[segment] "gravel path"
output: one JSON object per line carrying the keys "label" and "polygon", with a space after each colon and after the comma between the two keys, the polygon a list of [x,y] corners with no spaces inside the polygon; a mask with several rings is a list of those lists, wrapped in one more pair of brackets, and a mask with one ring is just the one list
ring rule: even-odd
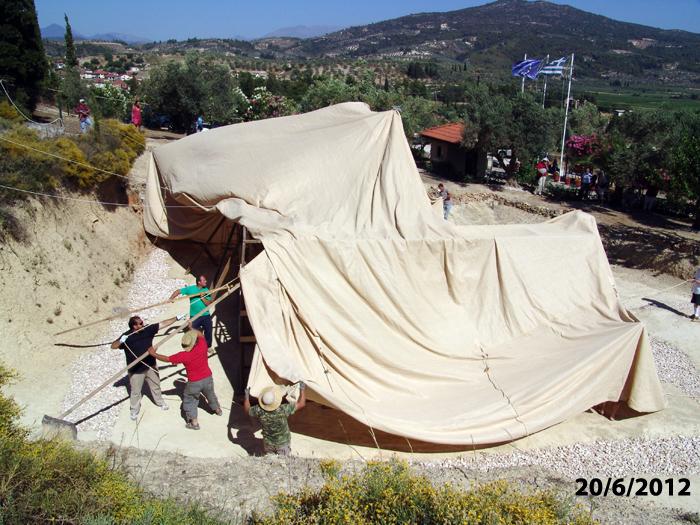
{"label": "gravel path", "polygon": [[673,384],[683,392],[696,401],[700,400],[700,378],[697,370],[693,362],[686,353],[666,342],[651,336],[651,344],[658,375],[662,383],[666,383]]}
{"label": "gravel path", "polygon": [[692,437],[676,437],[655,439],[639,438],[609,441],[601,440],[558,447],[552,447],[534,450],[520,450],[507,454],[482,454],[478,453],[439,461],[417,462],[418,465],[434,468],[460,467],[472,471],[485,472],[520,467],[539,467],[559,474],[568,479],[575,479],[579,477],[605,476],[616,477],[645,474],[666,476],[700,474],[700,436]]}
{"label": "gravel path", "polygon": [[[73,380],[69,391],[64,400],[63,406],[65,411],[89,392],[125,366],[125,362],[122,350],[112,350],[109,345],[122,333],[126,330],[128,317],[110,322],[100,334],[99,340],[105,344],[99,348],[77,359],[73,366],[72,373]],[[113,309],[115,314],[124,308],[129,310],[144,305],[156,303],[167,299],[172,291],[187,284],[182,280],[168,277],[169,267],[167,252],[155,247],[136,270],[129,288],[125,307]],[[121,407],[120,402],[128,397],[125,376],[107,387],[70,415],[68,419],[73,422],[80,422],[79,431],[94,431],[96,440],[105,440],[109,438]],[[140,312],[147,323],[160,321],[165,310],[163,306]]]}

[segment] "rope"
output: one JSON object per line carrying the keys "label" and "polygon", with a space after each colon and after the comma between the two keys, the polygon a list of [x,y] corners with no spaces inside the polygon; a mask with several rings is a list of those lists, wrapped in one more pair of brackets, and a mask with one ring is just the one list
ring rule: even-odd
{"label": "rope", "polygon": [[[130,204],[110,202],[88,199],[83,199],[39,192],[25,190],[10,186],[0,184],[0,188],[38,196],[52,198],[62,200],[67,200],[80,202],[90,204],[99,204],[107,206],[114,206],[127,207],[131,206]],[[165,205],[164,208],[191,208],[202,209],[202,206],[178,205]],[[143,206],[149,208],[155,208],[151,206]],[[156,207],[156,209],[161,209],[161,207]]]}
{"label": "rope", "polygon": [[[0,136],[0,140],[37,152],[68,162],[75,164],[113,176],[127,180],[131,180],[129,176],[125,176],[84,163],[63,157],[59,155],[43,150],[35,148],[25,144],[8,139],[4,137]],[[162,190],[167,192],[171,191],[169,189],[159,185],[158,187]],[[196,206],[185,206],[188,207],[194,207]],[[197,207],[202,208],[202,206],[197,206]]]}
{"label": "rope", "polygon": [[6,88],[5,89],[4,81],[0,78],[0,86],[2,87],[3,91],[10,102],[17,112],[24,118],[28,121],[33,123],[39,125],[49,126],[56,122],[60,122],[63,128],[63,122],[60,117],[48,123],[43,123],[32,120],[31,118],[24,114],[11,98]]}
{"label": "rope", "polygon": [[[677,284],[664,289],[653,292],[655,296],[659,296],[658,295],[676,288],[683,285],[686,285],[694,279],[688,279],[690,280],[683,281]],[[629,297],[623,300],[628,301],[635,299],[640,299],[650,294],[643,294],[635,296]],[[640,309],[645,308],[651,306],[651,304],[646,304],[646,305],[635,307],[630,309]]]}
{"label": "rope", "polygon": [[87,164],[77,161],[63,157],[47,151],[38,149],[18,142],[13,141],[4,137],[0,136],[0,140],[37,152],[69,162],[101,172],[114,176],[125,179],[129,180],[129,177],[122,175],[106,170]]}

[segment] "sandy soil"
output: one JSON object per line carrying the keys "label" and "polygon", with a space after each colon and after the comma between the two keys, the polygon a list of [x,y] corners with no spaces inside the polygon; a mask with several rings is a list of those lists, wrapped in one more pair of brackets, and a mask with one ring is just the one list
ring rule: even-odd
{"label": "sandy soil", "polygon": [[[4,292],[4,299],[0,304],[0,335],[5,343],[0,346],[0,360],[20,372],[20,379],[9,389],[25,408],[23,418],[26,423],[37,423],[45,413],[55,414],[60,410],[67,386],[71,384],[70,370],[73,362],[90,349],[96,342],[97,331],[90,327],[79,330],[81,344],[70,345],[52,335],[59,331],[85,324],[94,319],[111,315],[126,294],[136,265],[149,246],[141,225],[138,212],[129,207],[106,207],[94,202],[62,201],[34,201],[14,210],[26,237],[24,242],[8,239],[0,245],[0,284]],[[118,188],[106,189],[96,197],[112,203],[123,191]],[[89,201],[91,196],[75,196]]]}
{"label": "sandy soil", "polygon": [[[53,333],[115,312],[125,303],[147,304],[154,301],[129,280],[155,248],[143,236],[140,214],[129,207],[109,209],[94,203],[33,203],[18,212],[26,230],[26,242],[9,241],[0,247],[1,281],[7,299],[0,304],[0,335],[15,344],[0,347],[0,359],[22,374],[10,391],[25,408],[24,421],[36,428],[43,413],[58,414],[75,380],[69,372],[100,345],[103,327],[84,328],[68,341],[54,337]],[[292,419],[294,460],[249,457],[260,450],[260,431],[243,414],[233,395],[236,381],[229,368],[239,358],[231,341],[237,337],[222,307],[218,313],[215,353],[211,360],[218,395],[227,408],[225,419],[201,410],[201,432],[186,431],[177,409],[182,393],[182,372],[165,366],[161,371],[164,394],[174,409],[163,413],[146,400],[140,419],[135,423],[129,420],[125,386],[115,385],[124,391],[107,441],[125,452],[124,466],[152,492],[196,499],[234,516],[254,508],[266,509],[268,496],[283,488],[320,483],[316,458],[332,457],[351,462],[396,456],[418,462],[451,460],[477,453],[457,447],[436,447],[378,434],[379,449],[366,428],[335,411],[314,404]],[[630,217],[607,210],[590,209],[599,219],[604,239],[608,230],[619,236],[604,242],[616,249],[613,269],[622,301],[646,324],[652,336],[671,345],[700,369],[700,346],[697,341],[700,323],[689,323],[688,290],[683,286],[666,291],[698,263],[698,235],[670,222],[655,227],[647,218]],[[576,418],[514,443],[477,452],[488,455],[591,443],[599,439],[622,440],[644,437],[700,436],[700,406],[696,395],[689,395],[677,381],[670,379],[664,385],[670,408],[660,413],[611,422],[594,413],[579,414]],[[447,185],[459,198],[450,220],[475,224],[541,221],[568,208],[564,204],[545,201],[526,192],[471,185],[464,187]],[[638,522],[675,523],[680,514],[662,505],[700,512],[700,497],[646,500],[599,499],[597,515],[607,522]],[[568,476],[541,469],[511,467],[487,474],[532,484],[550,484],[572,494],[576,487]],[[469,483],[476,475],[461,468],[425,468],[432,479]],[[183,258],[166,256],[158,279],[193,280],[185,273]],[[132,169],[131,189],[140,192],[148,163],[143,155]],[[700,461],[688,467],[694,495],[700,485]],[[119,198],[120,188],[104,189],[108,200]],[[162,319],[181,311],[174,305],[162,311]],[[149,149],[171,137],[150,137]],[[110,443],[92,442],[84,444],[103,451]],[[663,468],[645,475],[673,475]],[[96,439],[94,432],[82,432],[81,439]],[[645,246],[650,256],[633,257]],[[425,175],[426,188],[438,182]],[[165,353],[174,352],[175,342],[164,348]],[[673,249],[682,242],[687,250]],[[631,240],[624,233],[637,232]]]}

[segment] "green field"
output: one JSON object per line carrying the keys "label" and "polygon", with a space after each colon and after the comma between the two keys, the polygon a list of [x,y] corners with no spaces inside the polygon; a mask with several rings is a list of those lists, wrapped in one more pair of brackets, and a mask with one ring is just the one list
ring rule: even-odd
{"label": "green field", "polygon": [[593,95],[596,104],[602,111],[610,111],[618,109],[657,109],[665,106],[671,109],[681,109],[686,108],[700,110],[700,89],[687,87],[673,86],[637,85],[626,87],[614,87],[599,83],[589,83],[581,82],[577,87],[576,98],[584,94]]}

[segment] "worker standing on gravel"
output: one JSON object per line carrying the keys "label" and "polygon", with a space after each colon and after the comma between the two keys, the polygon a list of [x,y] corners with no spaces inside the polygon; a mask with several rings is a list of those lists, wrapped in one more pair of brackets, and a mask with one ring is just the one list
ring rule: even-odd
{"label": "worker standing on gravel", "polygon": [[[112,349],[120,348],[125,352],[126,362],[129,365],[152,347],[154,338],[160,328],[164,328],[185,317],[184,314],[158,323],[155,323],[144,327],[144,320],[138,316],[131,317],[128,322],[129,329],[110,345]],[[140,411],[144,381],[148,386],[155,404],[163,410],[168,410],[168,405],[162,398],[159,375],[156,361],[152,356],[148,356],[128,371],[130,390],[130,416],[132,420],[136,420]]]}
{"label": "worker standing on gravel", "polygon": [[295,404],[287,402],[282,404],[283,395],[280,387],[275,385],[263,389],[258,400],[259,404],[251,408],[250,401],[250,387],[246,388],[243,408],[246,414],[259,418],[262,428],[264,450],[266,454],[275,454],[287,456],[291,453],[291,436],[288,424],[288,417],[305,407],[306,400],[305,393],[305,384],[301,381],[299,398]]}
{"label": "worker standing on gravel", "polygon": [[192,329],[190,324],[190,330],[183,335],[181,343],[182,351],[170,356],[158,354],[153,347],[149,348],[149,352],[152,357],[161,361],[173,364],[184,364],[188,380],[184,390],[183,401],[183,408],[186,418],[186,428],[199,431],[198,414],[199,395],[204,394],[210,408],[220,417],[223,413],[214,390],[213,375],[208,365],[208,353],[205,339],[200,330]]}
{"label": "worker standing on gravel", "polygon": [[443,200],[443,215],[445,220],[447,220],[453,205],[451,195],[447,190],[441,182],[438,186],[438,194]]}
{"label": "worker standing on gravel", "polygon": [[[205,311],[200,317],[193,322],[192,327],[202,332],[206,340],[209,349],[212,345],[212,322],[209,310]],[[184,287],[173,292],[170,298],[172,300],[180,296],[197,294],[208,291],[207,284],[207,278],[202,274],[197,280],[196,284]],[[201,295],[197,297],[190,298],[190,318],[194,317],[200,312],[208,307],[212,300],[211,295]]]}

